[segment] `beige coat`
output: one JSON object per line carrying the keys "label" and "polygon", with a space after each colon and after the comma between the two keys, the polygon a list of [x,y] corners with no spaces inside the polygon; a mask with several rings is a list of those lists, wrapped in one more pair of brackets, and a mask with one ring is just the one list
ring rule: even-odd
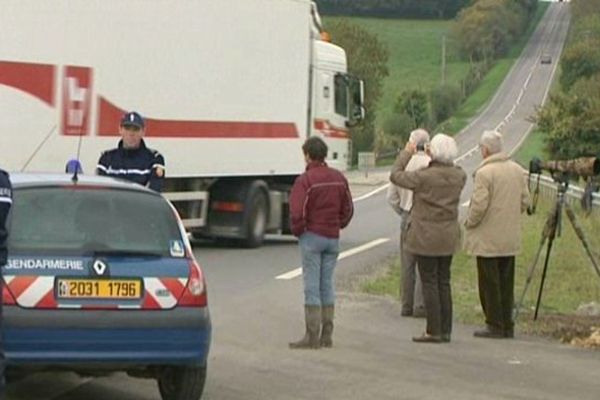
{"label": "beige coat", "polygon": [[489,257],[514,256],[520,251],[521,237],[521,215],[527,208],[529,204],[529,193],[523,168],[502,153],[486,157],[474,173],[474,187],[465,224],[466,231],[464,247],[469,254],[477,256]]}
{"label": "beige coat", "polygon": [[412,155],[403,150],[399,155],[393,167],[390,179],[394,184],[413,191],[413,203],[408,223],[406,240],[404,244],[406,250],[416,255],[435,256],[446,256],[454,254],[460,242],[460,227],[458,221],[458,206],[460,195],[466,181],[466,174],[460,167],[433,161],[426,168],[415,171],[404,171]]}

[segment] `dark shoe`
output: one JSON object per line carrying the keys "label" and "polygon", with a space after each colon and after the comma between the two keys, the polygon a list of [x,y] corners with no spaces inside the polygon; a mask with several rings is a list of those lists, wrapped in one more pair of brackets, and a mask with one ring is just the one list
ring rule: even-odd
{"label": "dark shoe", "polygon": [[474,337],[485,338],[494,338],[498,339],[500,338],[504,338],[504,332],[492,329],[491,330],[488,326],[487,328],[481,330],[475,331],[473,335]]}
{"label": "dark shoe", "polygon": [[435,335],[430,335],[425,333],[421,336],[411,338],[413,342],[422,343],[440,343],[443,341],[442,340],[441,336]]}
{"label": "dark shoe", "polygon": [[449,334],[442,334],[441,337],[441,341],[445,343],[449,343],[451,340],[451,335]]}
{"label": "dark shoe", "polygon": [[408,317],[413,315],[413,312],[409,310],[402,310],[401,312],[401,316]]}
{"label": "dark shoe", "polygon": [[425,318],[426,316],[426,312],[424,308],[417,308],[419,309],[415,309],[412,314],[414,318]]}
{"label": "dark shoe", "polygon": [[305,314],[306,332],[303,338],[296,342],[289,343],[290,349],[316,349],[320,348],[320,338],[321,316],[321,306],[305,306]]}

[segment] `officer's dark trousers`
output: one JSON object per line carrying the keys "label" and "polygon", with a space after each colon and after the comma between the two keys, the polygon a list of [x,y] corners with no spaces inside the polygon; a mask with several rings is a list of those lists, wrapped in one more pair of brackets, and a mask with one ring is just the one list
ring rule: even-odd
{"label": "officer's dark trousers", "polygon": [[[4,352],[4,339],[2,333],[3,320],[2,305],[2,301],[0,301],[0,400],[5,399],[5,370],[6,362]],[[4,292],[3,291],[3,279],[0,278],[0,293]]]}
{"label": "officer's dark trousers", "polygon": [[450,335],[452,328],[452,302],[450,282],[450,267],[453,256],[440,256],[434,257],[417,255],[417,261],[422,283],[423,294],[426,312],[427,326],[426,332],[431,335],[438,336],[443,334]]}
{"label": "officer's dark trousers", "polygon": [[514,280],[515,256],[508,256],[506,257],[477,257],[478,280],[480,301],[485,315],[486,323],[490,329],[499,332],[509,332],[513,329],[514,323],[512,317],[512,313],[514,298]]}

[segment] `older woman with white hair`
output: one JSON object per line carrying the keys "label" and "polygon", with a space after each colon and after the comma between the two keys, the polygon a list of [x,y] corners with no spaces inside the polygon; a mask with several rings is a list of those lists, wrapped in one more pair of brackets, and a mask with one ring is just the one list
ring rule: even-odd
{"label": "older woman with white hair", "polygon": [[458,207],[461,193],[466,181],[466,173],[453,162],[458,152],[455,140],[447,135],[439,133],[433,137],[427,150],[431,158],[428,167],[415,171],[406,171],[406,167],[412,155],[416,150],[416,146],[409,141],[399,155],[394,165],[390,178],[392,183],[413,191],[413,204],[406,232],[407,236],[404,244],[407,250],[416,255],[423,288],[427,322],[426,332],[422,336],[414,337],[412,341],[430,343],[449,342],[452,328],[452,301],[450,285],[450,267],[453,256],[460,244],[460,227],[458,221]]}

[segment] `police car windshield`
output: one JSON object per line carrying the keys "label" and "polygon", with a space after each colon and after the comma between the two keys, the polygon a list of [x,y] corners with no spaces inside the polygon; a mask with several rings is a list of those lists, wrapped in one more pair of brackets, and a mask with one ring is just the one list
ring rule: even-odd
{"label": "police car windshield", "polygon": [[[10,221],[10,234],[8,242],[9,253],[38,253],[51,254],[55,252],[79,254],[87,254],[97,252],[123,254],[145,254],[173,256],[173,248],[182,249],[183,243],[180,231],[175,217],[167,202],[161,197],[145,193],[123,190],[95,188],[51,187],[15,189]],[[177,256],[181,256],[181,251],[177,251]]]}

